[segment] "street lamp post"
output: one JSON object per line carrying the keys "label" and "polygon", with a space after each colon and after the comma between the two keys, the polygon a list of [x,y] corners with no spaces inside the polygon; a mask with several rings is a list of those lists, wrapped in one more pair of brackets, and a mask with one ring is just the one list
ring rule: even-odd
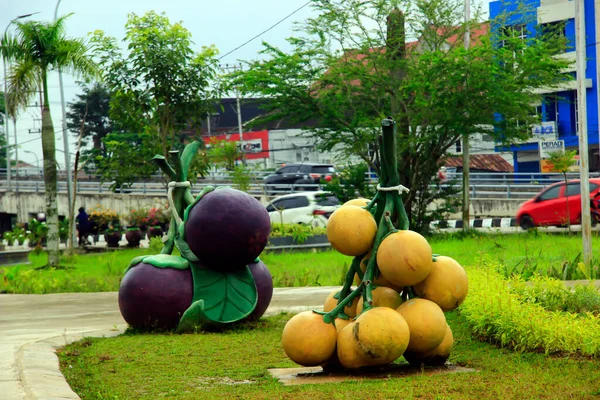
{"label": "street lamp post", "polygon": [[25,153],[32,154],[36,159],[36,168],[38,169],[38,173],[40,171],[39,160],[39,159],[36,153],[33,152],[28,150],[24,150]]}

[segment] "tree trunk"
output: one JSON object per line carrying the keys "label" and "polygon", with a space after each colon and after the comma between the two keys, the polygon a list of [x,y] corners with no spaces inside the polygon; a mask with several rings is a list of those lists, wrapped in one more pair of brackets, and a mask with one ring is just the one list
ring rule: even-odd
{"label": "tree trunk", "polygon": [[44,102],[42,112],[42,143],[46,209],[46,221],[48,228],[47,241],[48,255],[48,263],[50,267],[59,266],[59,232],[57,202],[57,168],[55,156],[55,134],[51,117],[48,98],[47,75],[46,71],[42,71],[43,95]]}

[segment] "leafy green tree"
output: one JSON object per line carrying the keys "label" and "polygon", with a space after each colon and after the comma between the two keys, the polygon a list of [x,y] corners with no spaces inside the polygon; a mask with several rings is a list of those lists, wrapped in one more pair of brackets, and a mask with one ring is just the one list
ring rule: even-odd
{"label": "leafy green tree", "polygon": [[369,171],[369,166],[365,163],[359,163],[357,164],[349,165],[342,169],[325,185],[324,190],[331,192],[343,203],[355,198],[358,196],[370,199],[375,195],[375,191],[367,178],[367,174]]}
{"label": "leafy green tree", "polygon": [[7,111],[13,115],[16,110],[25,108],[41,89],[43,96],[42,119],[42,146],[46,204],[46,214],[48,229],[47,243],[49,252],[48,262],[50,267],[59,265],[59,233],[57,203],[57,166],[55,156],[55,133],[50,111],[50,105],[48,91],[48,73],[59,68],[64,72],[83,77],[91,77],[97,74],[96,65],[87,54],[88,46],[83,39],[65,37],[65,20],[68,15],[51,22],[30,21],[24,22],[16,21],[16,34],[12,36],[8,35],[3,38],[1,50],[4,57],[12,63],[7,75],[8,91],[7,89],[8,104],[15,109]]}
{"label": "leafy green tree", "polygon": [[113,94],[110,104],[110,116],[116,131],[123,132],[143,132],[156,135],[160,153],[167,157],[170,149],[182,140],[179,134],[183,129],[191,129],[198,134],[202,122],[212,106],[212,99],[215,95],[215,89],[211,82],[216,76],[217,67],[216,56],[217,52],[214,47],[203,47],[199,53],[193,50],[190,32],[179,23],[171,23],[165,15],[151,11],[141,16],[130,14],[126,23],[124,40],[127,50],[124,52],[116,38],[106,36],[102,31],[96,31],[92,39],[108,90]]}
{"label": "leafy green tree", "polygon": [[83,93],[76,95],[76,100],[67,104],[67,128],[78,138],[83,124],[82,146],[87,148],[82,151],[81,163],[86,166],[86,170],[95,169],[95,159],[100,156],[106,156],[106,148],[102,141],[107,135],[113,131],[113,125],[109,115],[109,105],[111,97],[106,85],[102,83],[97,82],[92,84],[80,83]]}
{"label": "leafy green tree", "polygon": [[217,140],[213,138],[210,142],[210,145],[207,152],[209,160],[214,164],[225,168],[229,171],[233,171],[235,168],[235,162],[240,159],[242,155],[237,142],[224,140]]}
{"label": "leafy green tree", "polygon": [[5,169],[7,164],[6,161],[6,139],[5,120],[4,116],[6,111],[5,110],[5,101],[4,92],[0,90],[0,124],[3,128],[2,133],[0,136],[0,169]]}
{"label": "leafy green tree", "polygon": [[100,179],[104,182],[111,182],[111,188],[112,190],[125,188],[141,178],[149,176],[156,171],[156,167],[151,160],[159,151],[153,135],[148,133],[139,134],[129,133],[110,133],[102,140],[105,151],[105,155],[98,155],[94,161],[97,166],[97,171],[100,175]]}
{"label": "leafy green tree", "polygon": [[[571,167],[573,167],[576,163],[575,157],[577,154],[577,150],[567,150],[565,151],[556,151],[550,153],[549,161],[553,166],[553,170],[562,174],[566,188],[567,182],[567,172],[569,172]],[[570,221],[570,214],[568,197],[565,197],[566,204],[567,218],[567,225],[569,232],[571,228]]]}
{"label": "leafy green tree", "polygon": [[[265,42],[261,60],[248,62],[245,70],[231,75],[230,85],[237,87],[246,95],[273,99],[265,107],[264,117],[254,122],[258,123],[285,118],[293,122],[314,124],[306,133],[314,138],[321,149],[357,156],[378,172],[378,137],[382,118],[392,116],[397,122],[400,183],[411,190],[404,198],[412,229],[425,230],[431,218],[427,208],[443,193],[430,189],[446,152],[466,133],[486,133],[504,143],[526,138],[536,118],[533,105],[541,99],[532,90],[557,84],[570,78],[560,72],[568,63],[552,58],[551,54],[561,40],[556,34],[524,41],[502,29],[497,29],[488,34],[473,35],[473,46],[465,51],[462,40],[466,31],[480,32],[484,26],[477,16],[469,23],[463,23],[463,2],[455,0],[418,0],[409,3],[396,0],[315,0],[312,5],[316,15],[304,23],[298,37],[288,39],[292,49],[289,53]],[[407,37],[420,40],[407,47]],[[492,24],[505,25],[499,19]],[[402,3],[405,13],[397,9]]]}

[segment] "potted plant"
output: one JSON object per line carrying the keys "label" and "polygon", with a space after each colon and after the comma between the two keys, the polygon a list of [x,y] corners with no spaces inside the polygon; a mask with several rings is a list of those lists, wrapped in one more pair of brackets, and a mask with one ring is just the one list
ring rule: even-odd
{"label": "potted plant", "polygon": [[22,223],[19,223],[14,227],[12,231],[5,232],[3,235],[3,239],[7,241],[8,246],[14,246],[16,241],[19,246],[23,245],[27,235]]}
{"label": "potted plant", "polygon": [[149,238],[162,236],[168,222],[169,222],[169,218],[168,207],[152,207],[148,212],[148,227],[149,225],[148,234]]}
{"label": "potted plant", "polygon": [[65,219],[59,220],[59,238],[61,243],[66,244],[68,240],[69,232],[69,219],[67,218],[63,218]]}
{"label": "potted plant", "polygon": [[35,247],[40,248],[46,245],[46,240],[48,228],[45,222],[41,222],[34,218],[29,221],[26,236],[29,241],[29,247]]}
{"label": "potted plant", "polygon": [[102,233],[106,231],[109,227],[111,225],[119,224],[119,216],[116,211],[104,207],[99,204],[97,206],[89,210],[89,219],[92,226],[96,229],[98,233]]}
{"label": "potted plant", "polygon": [[110,223],[108,227],[104,232],[105,240],[107,244],[107,247],[111,248],[115,248],[119,247],[119,242],[122,237],[122,227],[117,223],[111,224]]}
{"label": "potted plant", "polygon": [[139,208],[137,209],[131,209],[129,214],[125,217],[125,221],[127,226],[125,236],[128,242],[128,247],[139,247],[141,241],[145,234],[147,228],[148,220],[148,208]]}
{"label": "potted plant", "polygon": [[122,228],[120,222],[120,217],[116,211],[104,207],[99,204],[95,207],[89,210],[89,218],[93,229],[97,229],[97,233],[103,233],[108,247],[118,247],[122,236]]}

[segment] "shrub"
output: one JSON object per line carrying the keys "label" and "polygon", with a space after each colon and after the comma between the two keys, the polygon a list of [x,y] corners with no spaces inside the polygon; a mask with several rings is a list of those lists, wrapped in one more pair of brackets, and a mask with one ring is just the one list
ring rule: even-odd
{"label": "shrub", "polygon": [[89,210],[89,219],[92,223],[97,225],[98,227],[106,229],[109,226],[119,225],[120,221],[120,217],[116,211],[104,207],[99,204],[97,206]]}
{"label": "shrub", "polygon": [[128,215],[126,215],[124,219],[127,226],[130,227],[141,227],[148,226],[148,215],[149,207],[142,207],[137,209],[131,209]]}
{"label": "shrub", "polygon": [[43,242],[46,238],[48,232],[48,228],[45,222],[41,222],[34,218],[28,222],[27,238],[31,246],[41,247]]}
{"label": "shrub", "polygon": [[349,165],[340,170],[332,179],[332,180],[325,185],[324,190],[331,192],[343,203],[349,200],[356,198],[357,196],[371,199],[376,193],[375,188],[371,185],[367,176],[369,169],[368,165],[364,163],[358,163],[360,164]]}
{"label": "shrub", "polygon": [[151,227],[152,226],[161,226],[168,223],[170,219],[170,212],[168,209],[168,204],[163,207],[153,207],[148,210],[147,221],[147,225]]}
{"label": "shrub", "polygon": [[576,285],[572,288],[566,287],[563,281],[554,278],[550,278],[536,275],[527,283],[521,278],[514,278],[511,282],[511,286],[512,292],[520,295],[523,301],[541,304],[546,309],[552,311],[563,311],[577,313],[583,313],[590,312],[596,314],[600,314],[600,292],[593,282],[586,285]]}
{"label": "shrub", "polygon": [[468,269],[469,282],[469,295],[459,309],[471,326],[475,333],[500,344],[521,351],[542,351],[546,353],[575,353],[587,356],[600,356],[600,318],[592,313],[575,313],[546,310],[541,304],[528,301],[519,294],[511,291],[509,281],[505,279],[497,272],[495,262],[485,262],[482,266]]}
{"label": "shrub", "polygon": [[19,224],[12,229],[12,231],[4,232],[2,238],[7,241],[8,245],[14,245],[15,240],[21,246],[26,238],[26,231],[22,225],[23,224]]}
{"label": "shrub", "polygon": [[292,236],[296,243],[301,244],[305,242],[308,237],[315,235],[326,234],[325,228],[315,227],[310,225],[302,224],[272,224],[271,231],[271,237],[275,237]]}
{"label": "shrub", "polygon": [[69,218],[65,218],[59,221],[59,238],[61,241],[65,241],[68,239],[69,233]]}

